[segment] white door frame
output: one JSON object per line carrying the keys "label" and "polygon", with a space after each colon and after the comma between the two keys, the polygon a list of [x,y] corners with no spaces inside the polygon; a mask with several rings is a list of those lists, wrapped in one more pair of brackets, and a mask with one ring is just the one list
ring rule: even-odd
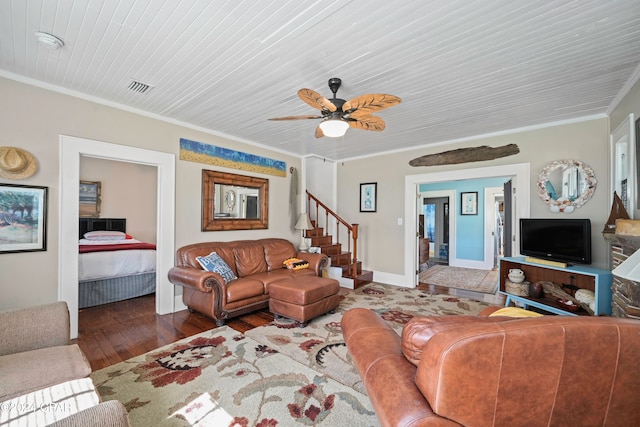
{"label": "white door frame", "polygon": [[[508,165],[428,173],[405,176],[405,227],[404,272],[404,282],[401,286],[412,287],[417,287],[417,276],[415,272],[417,268],[417,255],[415,241],[417,219],[416,218],[419,185],[429,183],[509,176],[513,176],[513,185],[517,192],[517,204],[514,197],[514,210],[515,220],[514,224],[518,224],[519,218],[528,218],[530,211],[530,163],[520,163]],[[518,248],[519,232],[515,226],[515,238],[514,247]],[[450,212],[457,212],[451,211],[452,206],[450,203]]]}
{"label": "white door frame", "polygon": [[[451,189],[452,190],[443,190],[425,191],[420,193],[420,198],[418,207],[418,211],[420,212],[422,203],[424,198],[438,198],[447,197],[449,201],[449,236],[448,251],[449,261],[451,261],[452,256],[455,257],[455,252],[456,220],[455,215],[451,215],[455,212],[456,206],[456,197],[455,190]],[[436,249],[435,257],[438,257],[438,252]],[[416,237],[416,245],[418,243]],[[433,242],[435,246],[437,242]]]}
{"label": "white door frame", "polygon": [[[505,193],[503,187],[486,187],[484,195],[485,201],[485,219],[484,234],[485,238],[484,253],[484,269],[491,270],[495,264],[493,262],[496,249],[495,239],[496,225],[497,220],[495,211],[496,195]],[[491,244],[487,244],[487,242],[491,242]]]}
{"label": "white door frame", "polygon": [[60,219],[59,232],[58,299],[68,304],[70,315],[71,338],[78,337],[78,245],[80,157],[85,156],[109,160],[121,161],[157,167],[157,219],[156,244],[158,249],[156,253],[156,311],[159,315],[174,312],[174,285],[168,281],[168,270],[174,265],[175,243],[175,154],[160,152],[63,135],[60,135],[60,182],[59,215]]}
{"label": "white door frame", "polygon": [[[634,114],[630,113],[623,121],[610,135],[611,165],[611,180],[610,184],[612,189],[622,198],[621,179],[627,179],[627,190],[628,206],[625,206],[630,218],[634,219],[634,211],[638,208],[633,204],[636,199],[635,189],[638,184],[636,181],[636,164],[634,118]],[[611,202],[613,202],[613,191],[611,194]]]}

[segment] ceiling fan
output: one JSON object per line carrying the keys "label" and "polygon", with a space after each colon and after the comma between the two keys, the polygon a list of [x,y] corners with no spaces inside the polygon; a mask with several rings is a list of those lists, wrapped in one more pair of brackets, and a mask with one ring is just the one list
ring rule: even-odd
{"label": "ceiling fan", "polygon": [[298,91],[298,96],[308,105],[321,111],[321,115],[288,116],[268,119],[277,121],[286,120],[317,119],[323,119],[316,129],[315,137],[320,138],[324,136],[331,137],[339,137],[344,135],[349,127],[381,132],[385,127],[385,122],[380,118],[370,114],[401,103],[401,98],[386,94],[366,94],[348,101],[335,97],[342,82],[340,78],[331,78],[327,83],[333,94],[333,99],[328,99],[310,89],[303,88]]}

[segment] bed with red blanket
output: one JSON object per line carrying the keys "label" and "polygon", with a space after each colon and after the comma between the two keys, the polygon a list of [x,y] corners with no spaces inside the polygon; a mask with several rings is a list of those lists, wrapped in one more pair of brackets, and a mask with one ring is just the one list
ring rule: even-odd
{"label": "bed with red blanket", "polygon": [[156,285],[156,248],[155,244],[140,241],[126,234],[126,219],[103,219],[81,218],[80,223],[79,258],[78,266],[79,284],[79,307],[84,308],[128,299],[154,293]]}

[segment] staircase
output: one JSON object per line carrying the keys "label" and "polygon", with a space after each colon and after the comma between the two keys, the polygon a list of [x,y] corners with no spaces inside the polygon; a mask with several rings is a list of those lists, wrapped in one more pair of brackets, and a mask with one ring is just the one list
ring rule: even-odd
{"label": "staircase", "polygon": [[[362,262],[357,259],[358,224],[349,224],[310,193],[306,190],[307,198],[307,211],[310,215],[314,228],[306,231],[305,236],[311,240],[311,246],[320,247],[321,251],[330,258],[332,267],[339,267],[342,271],[341,285],[349,284],[351,289],[355,289],[365,284],[373,282],[373,271],[362,270]],[[343,251],[343,245],[340,241],[340,230],[346,230],[346,251]],[[326,234],[329,223],[335,223],[336,236]]]}

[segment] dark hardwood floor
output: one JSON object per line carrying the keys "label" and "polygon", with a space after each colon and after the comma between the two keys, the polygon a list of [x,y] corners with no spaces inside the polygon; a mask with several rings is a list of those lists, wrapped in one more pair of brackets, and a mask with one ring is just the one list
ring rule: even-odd
{"label": "dark hardwood floor", "polygon": [[[155,295],[149,295],[124,301],[83,309],[79,313],[79,331],[78,338],[72,341],[78,344],[87,357],[94,371],[120,362],[182,339],[216,327],[216,323],[203,315],[185,310],[170,314],[162,315],[155,314]],[[273,315],[266,309],[232,319],[227,322],[228,326],[242,333],[273,321]],[[500,305],[504,304],[504,299],[496,296],[430,285],[420,284],[417,288],[433,293],[444,294],[475,299]],[[341,293],[351,291],[342,288]]]}
{"label": "dark hardwood floor", "polygon": [[[185,310],[170,314],[162,315],[155,314],[155,295],[151,295],[79,310],[79,329],[78,338],[72,341],[78,344],[87,357],[94,371],[142,354],[162,346],[216,327],[216,322],[203,315]],[[267,309],[229,320],[227,325],[243,333],[248,330],[268,323],[273,320],[273,316]]]}

